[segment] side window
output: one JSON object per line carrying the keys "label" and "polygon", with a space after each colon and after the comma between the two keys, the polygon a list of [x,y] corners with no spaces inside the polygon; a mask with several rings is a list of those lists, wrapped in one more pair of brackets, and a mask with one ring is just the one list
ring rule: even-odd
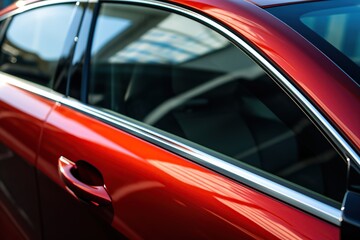
{"label": "side window", "polygon": [[56,5],[39,8],[22,13],[13,17],[6,32],[1,48],[0,71],[2,71],[33,82],[46,86],[51,86],[52,79],[62,52],[67,33],[75,6],[75,4],[66,4],[64,5]]}
{"label": "side window", "polygon": [[195,21],[173,13],[137,6],[109,4],[103,4],[96,24],[91,53],[91,75],[88,92],[88,104],[117,112],[227,156],[265,171],[290,182],[293,187],[307,189],[338,202],[342,201],[345,190],[346,168],[345,163],[324,137],[297,106],[272,80],[259,66],[228,40],[213,30]]}

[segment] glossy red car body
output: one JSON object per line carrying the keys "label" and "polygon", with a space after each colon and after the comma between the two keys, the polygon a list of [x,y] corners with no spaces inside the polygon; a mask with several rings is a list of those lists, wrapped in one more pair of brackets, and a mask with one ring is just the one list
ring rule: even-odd
{"label": "glossy red car body", "polygon": [[[119,232],[129,239],[340,239],[339,227],[205,167],[81,112],[62,103],[62,94],[44,93],[35,86],[27,85],[9,76],[1,75],[0,86],[0,141],[26,163],[11,162],[7,166],[8,178],[15,182],[25,182],[22,192],[10,192],[14,199],[21,199],[20,205],[13,205],[2,189],[0,201],[0,239],[54,239],[59,236],[71,239],[108,238],[119,237],[111,231]],[[360,114],[359,107],[360,97],[358,87],[322,53],[288,26],[257,5],[247,1],[195,0],[177,0],[170,3],[190,9],[215,19],[248,42],[252,44],[301,90],[338,131],[353,147],[355,152],[360,150]],[[65,185],[59,174],[58,162],[61,155],[72,161],[85,160],[91,163],[102,175],[106,190],[111,199],[111,205],[102,206],[77,201],[65,189]],[[33,209],[28,217],[21,216],[16,208],[22,204],[22,208]],[[38,173],[35,180],[26,174],[28,168],[34,167]],[[32,181],[40,186],[41,192],[30,192]],[[14,10],[14,5],[7,10],[0,12],[0,16]],[[73,235],[69,235],[68,228],[74,228]],[[58,101],[47,99],[45,94]],[[42,96],[34,94],[39,91]]]}
{"label": "glossy red car body", "polygon": [[[102,174],[112,201],[113,211],[120,215],[108,220],[112,226],[132,239],[158,239],[221,238],[228,239],[251,238],[280,239],[339,239],[339,229],[331,224],[322,221],[229,179],[139,139],[56,103],[31,95],[14,86],[2,85],[1,90],[2,102],[1,106],[2,112],[1,123],[2,129],[15,129],[14,133],[1,131],[2,136],[12,149],[34,166],[37,142],[34,136],[38,136],[44,119],[49,115],[43,132],[42,145],[36,166],[39,171],[59,186],[63,187],[63,183],[59,177],[57,166],[59,153],[71,159],[86,159],[94,164]],[[18,227],[15,232],[23,233],[24,238],[35,236],[21,230],[21,225],[13,217],[11,223]],[[39,106],[35,111],[23,109],[28,104]],[[67,203],[58,202],[59,206],[50,206],[63,211]],[[9,237],[5,231],[13,229],[3,225],[2,236]],[[59,221],[63,218],[54,216],[55,219],[44,219],[48,221]],[[18,94],[16,105],[9,102]],[[51,196],[43,196],[45,203]],[[69,224],[74,221],[64,218]]]}

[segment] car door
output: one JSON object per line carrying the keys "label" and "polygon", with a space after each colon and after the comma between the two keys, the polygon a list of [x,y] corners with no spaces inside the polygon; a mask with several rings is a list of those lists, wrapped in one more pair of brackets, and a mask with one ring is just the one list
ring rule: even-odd
{"label": "car door", "polygon": [[[0,239],[42,239],[42,224],[40,212],[36,170],[37,155],[44,121],[56,102],[45,97],[52,91],[50,87],[54,78],[57,65],[61,65],[60,56],[67,53],[62,51],[67,37],[67,32],[71,33],[70,23],[79,13],[75,3],[58,4],[50,6],[45,6],[41,3],[21,11],[11,12],[1,17],[2,25],[1,31],[2,35],[0,65],[0,216]],[[37,94],[39,90],[45,93],[41,96]],[[78,26],[79,23],[74,22],[74,27]],[[63,24],[56,23],[61,19]]]}
{"label": "car door", "polygon": [[[86,23],[80,32],[77,46],[67,86],[68,98],[61,99],[49,115],[44,126],[38,161],[40,194],[42,201],[42,214],[44,222],[44,235],[46,239],[60,239],[73,236],[90,238],[171,239],[197,239],[201,238],[224,239],[264,238],[269,239],[339,239],[340,207],[346,188],[346,163],[305,114],[267,74],[263,69],[229,40],[221,26],[207,18],[205,25],[202,17],[188,10],[168,4],[137,1],[136,3],[98,3],[94,9],[94,20]],[[300,164],[310,159],[313,164]],[[209,23],[217,29],[208,28]]]}

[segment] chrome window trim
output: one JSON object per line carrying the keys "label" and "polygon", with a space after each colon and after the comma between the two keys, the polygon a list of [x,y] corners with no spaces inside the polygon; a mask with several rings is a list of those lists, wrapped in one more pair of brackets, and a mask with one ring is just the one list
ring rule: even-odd
{"label": "chrome window trim", "polygon": [[[80,111],[118,126],[122,129],[126,129],[139,137],[150,139],[152,143],[164,145],[166,149],[186,156],[196,162],[237,180],[287,203],[314,215],[335,225],[340,227],[342,212],[338,209],[308,196],[265,178],[201,151],[139,125],[122,118],[83,104],[75,100],[62,97],[52,91],[45,90],[28,83],[17,78],[11,77],[4,73],[0,73],[0,76],[4,75],[6,79],[0,79],[0,83],[4,81],[21,88]],[[174,11],[193,18],[201,22],[211,25],[220,32],[239,45],[250,55],[255,59],[262,63],[264,68],[276,76],[279,83],[301,103],[306,109],[310,113],[320,122],[322,128],[327,130],[329,135],[333,137],[336,142],[344,150],[345,154],[349,156],[360,166],[360,160],[357,154],[345,140],[297,88],[259,53],[235,34],[216,22],[193,11],[174,5],[167,3],[150,0],[120,0],[111,2],[141,4],[145,6],[159,7]],[[74,1],[50,1],[53,2],[76,2]],[[44,3],[35,5],[48,5]],[[98,1],[92,0],[93,3]]]}
{"label": "chrome window trim", "polygon": [[6,83],[32,93],[40,96],[53,101],[56,102],[61,102],[64,97],[64,95],[60,94],[48,87],[34,83],[32,83],[32,82],[0,71],[0,87]]}
{"label": "chrome window trim", "polygon": [[210,155],[200,150],[194,148],[156,132],[117,116],[110,114],[89,106],[84,105],[79,102],[75,102],[71,99],[63,98],[60,103],[83,112],[90,115],[124,129],[141,138],[145,138],[155,144],[159,144],[169,151],[176,153],[201,165],[223,174],[229,177],[285,202],[289,204],[321,218],[334,224],[340,227],[342,214],[340,210],[313,198],[265,178],[221,159]]}
{"label": "chrome window trim", "polygon": [[19,8],[9,12],[1,16],[0,17],[0,21],[13,16],[24,12],[30,10],[40,7],[52,5],[54,4],[69,3],[88,2],[88,0],[45,0],[47,1],[42,1],[28,4],[23,6],[20,6]]}
{"label": "chrome window trim", "polygon": [[291,82],[275,67],[266,59],[252,47],[238,36],[226,28],[215,21],[198,13],[182,7],[168,3],[154,0],[108,0],[105,2],[122,3],[135,3],[147,6],[151,6],[160,7],[171,10],[201,21],[202,22],[207,24],[232,40],[240,46],[254,59],[260,62],[266,70],[276,76],[279,84],[286,88],[287,92],[291,94],[297,100],[301,103],[303,107],[317,119],[323,128],[327,130],[335,139],[338,144],[344,148],[345,152],[344,157],[348,156],[351,158],[360,166],[360,159],[356,152],[351,147],[329,122]]}
{"label": "chrome window trim", "polygon": [[76,100],[65,97],[45,87],[30,83],[28,81],[0,72],[0,88],[2,82],[4,82],[54,101],[54,104],[59,103],[63,105],[79,111],[117,127],[140,138],[145,139],[154,144],[159,145],[170,151],[175,153],[203,166],[207,167],[224,175],[238,181],[242,184],[245,184],[257,190],[314,215],[337,226],[340,226],[342,214],[340,210],[327,204],[275,182],[223,160],[215,157],[149,129],[129,121],[124,118],[114,115],[84,104]]}

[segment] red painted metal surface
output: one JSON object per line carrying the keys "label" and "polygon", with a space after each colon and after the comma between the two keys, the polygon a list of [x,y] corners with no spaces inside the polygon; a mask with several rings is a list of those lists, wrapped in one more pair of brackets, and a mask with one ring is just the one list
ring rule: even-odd
{"label": "red painted metal surface", "polygon": [[[112,127],[63,106],[59,105],[50,115],[44,130],[37,167],[40,172],[62,190],[61,194],[68,194],[58,172],[57,166],[59,157],[64,156],[75,161],[84,160],[95,166],[102,174],[113,204],[112,226],[132,239],[149,238],[177,239],[200,238],[229,239],[263,238],[272,239],[339,239],[339,229],[334,226],[211,171]],[[342,71],[336,68],[333,63],[306,41],[265,11],[250,3],[237,1],[226,2],[215,0],[178,0],[173,1],[204,12],[239,32],[245,39],[251,42],[293,79],[297,86],[304,90],[307,94],[356,147],[360,150],[360,117],[358,105],[360,99],[357,88]],[[54,103],[7,85],[0,85],[0,138],[24,160],[30,165],[35,165],[38,140],[43,122]],[[62,217],[74,217],[65,209],[60,209],[65,213]],[[59,215],[49,213],[52,218],[63,221]],[[46,210],[56,209],[59,205],[54,205]],[[42,194],[51,196],[52,192],[44,192]],[[64,200],[58,197],[54,202]]]}
{"label": "red painted metal surface", "polygon": [[75,163],[61,156],[58,161],[59,174],[66,186],[66,190],[71,194],[75,196],[76,200],[78,197],[77,192],[81,197],[85,197],[90,203],[97,205],[95,206],[111,204],[111,199],[106,190],[105,186],[95,186],[86,184],[77,179],[73,172],[77,168]]}
{"label": "red painted metal surface", "polygon": [[14,217],[12,212],[10,211],[9,210],[9,206],[5,206],[5,205],[2,200],[1,202],[0,200],[0,239],[10,239],[19,240],[28,239],[28,235],[24,232],[22,226],[19,225],[17,221]]}
{"label": "red painted metal surface", "polygon": [[49,101],[44,101],[44,99],[28,92],[7,84],[0,83],[0,139],[17,154],[34,167],[35,163],[36,157],[41,129],[43,123],[53,104]]}
{"label": "red painted metal surface", "polygon": [[[4,214],[0,220],[0,239],[2,234],[6,234],[9,239],[39,239],[41,235],[41,226],[38,205],[38,197],[37,193],[35,164],[41,130],[43,123],[53,104],[40,97],[10,85],[0,80],[0,181],[1,185],[0,190],[0,215],[4,210]],[[12,225],[4,230],[2,227]],[[1,78],[6,78],[2,75]]]}
{"label": "red painted metal surface", "polygon": [[96,167],[103,174],[104,182],[111,197],[114,210],[114,216],[112,222],[113,227],[132,239],[197,239],[201,238],[222,239],[240,239],[255,238],[278,239],[339,239],[339,229],[331,225],[220,175],[144,141],[77,112],[64,106],[58,106],[50,115],[44,130],[43,140],[38,165],[39,170],[63,188],[65,187],[58,174],[57,165],[59,156],[65,156],[75,161],[84,160]]}
{"label": "red painted metal surface", "polygon": [[35,2],[39,2],[41,0],[21,0],[19,1],[18,1],[1,10],[0,11],[0,16],[3,15],[4,15],[12,11],[16,10],[21,7]]}
{"label": "red painted metal surface", "polygon": [[220,21],[236,31],[247,41],[251,43],[268,57],[288,75],[292,78],[296,85],[302,89],[306,94],[335,125],[353,144],[360,152],[360,107],[359,109],[360,96],[358,86],[343,72],[339,69],[325,56],[306,40],[283,23],[259,7],[251,3],[244,1],[193,0],[173,0],[172,2],[186,6],[207,14]]}

